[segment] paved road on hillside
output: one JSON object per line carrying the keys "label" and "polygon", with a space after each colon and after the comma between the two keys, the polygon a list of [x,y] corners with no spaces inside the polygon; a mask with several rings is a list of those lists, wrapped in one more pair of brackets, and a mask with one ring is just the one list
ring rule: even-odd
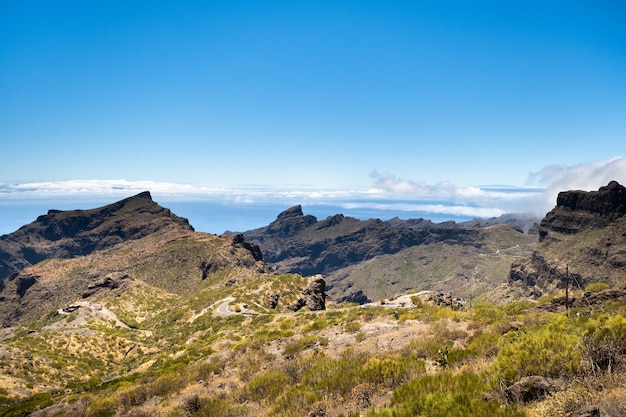
{"label": "paved road on hillside", "polygon": [[218,314],[227,316],[230,315],[234,315],[239,313],[231,311],[230,312],[229,307],[230,303],[236,299],[233,297],[229,297],[225,299],[224,298],[223,302],[218,305],[217,310]]}

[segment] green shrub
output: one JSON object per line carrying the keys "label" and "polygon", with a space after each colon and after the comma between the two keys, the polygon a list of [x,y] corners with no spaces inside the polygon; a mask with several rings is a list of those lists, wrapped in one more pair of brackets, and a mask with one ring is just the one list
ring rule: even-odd
{"label": "green shrub", "polygon": [[280,370],[266,372],[253,378],[246,386],[244,390],[245,394],[252,400],[258,402],[264,402],[268,404],[273,403],[278,396],[285,390],[285,388],[291,381],[290,377]]}
{"label": "green shrub", "polygon": [[549,323],[535,330],[516,334],[510,343],[501,348],[493,367],[496,376],[507,385],[519,380],[522,376],[533,375],[558,378],[562,377],[566,378],[578,374],[581,369],[581,355],[578,346],[581,337],[565,316],[558,316]]}
{"label": "green shrub", "polygon": [[321,395],[306,388],[301,386],[296,385],[294,386],[289,386],[277,400],[275,405],[267,415],[276,416],[307,416],[312,405],[322,399]]}
{"label": "green shrub", "polygon": [[322,353],[318,353],[310,357],[310,367],[304,372],[302,380],[303,387],[309,385],[309,389],[323,394],[324,398],[336,398],[334,399],[348,398],[353,388],[364,380],[364,374],[362,367],[365,357],[349,349],[343,353],[341,357],[336,359],[329,357]]}
{"label": "green shrub", "polygon": [[345,331],[349,333],[354,333],[358,332],[361,328],[361,324],[359,322],[355,321],[351,321],[347,323],[344,326]]}
{"label": "green shrub", "polygon": [[245,417],[249,415],[248,409],[244,406],[236,405],[221,399],[212,399],[203,401],[203,405],[200,410],[192,414],[191,417]]}
{"label": "green shrub", "polygon": [[302,332],[305,333],[309,333],[309,332],[322,330],[328,326],[328,322],[324,319],[317,319],[310,324],[302,328]]}
{"label": "green shrub", "polygon": [[609,284],[602,282],[595,282],[587,285],[585,289],[590,292],[593,293],[597,293],[610,288]]}
{"label": "green shrub", "polygon": [[399,387],[394,393],[390,407],[385,409],[372,411],[366,415],[370,417],[407,417],[411,416],[446,417],[499,416],[522,417],[523,413],[519,412],[513,407],[503,407],[499,403],[485,400],[484,393],[487,388],[479,376],[471,373],[464,373],[456,375],[449,372],[443,372],[438,374],[425,376],[413,380]]}
{"label": "green shrub", "polygon": [[116,413],[117,409],[120,405],[120,403],[118,399],[114,397],[106,397],[102,398],[97,398],[92,401],[89,405],[87,409],[87,417],[107,417],[112,416]]}
{"label": "green shrub", "polygon": [[626,354],[626,319],[620,315],[609,316],[602,314],[588,320],[585,324],[586,328],[581,343],[583,356],[587,365],[592,372],[605,371],[611,372],[624,361],[623,355]]}
{"label": "green shrub", "polygon": [[505,342],[505,338],[501,334],[489,332],[481,333],[483,332],[478,332],[469,338],[468,340],[466,349],[471,356],[489,358],[495,357]]}
{"label": "green shrub", "polygon": [[425,362],[413,356],[398,356],[386,358],[370,358],[363,366],[363,373],[366,381],[374,384],[393,388],[419,375],[425,373]]}
{"label": "green shrub", "polygon": [[36,410],[47,407],[53,403],[51,393],[47,392],[42,393],[38,393],[26,398],[22,399],[15,403],[11,404],[9,408],[3,408],[1,414],[3,417],[24,416],[30,415],[30,413]]}
{"label": "green shrub", "polygon": [[476,302],[472,311],[471,318],[471,327],[479,329],[489,327],[492,330],[502,329],[508,327],[511,319],[506,310],[501,306],[497,306],[488,302],[480,301],[482,302]]}
{"label": "green shrub", "polygon": [[291,342],[285,346],[283,353],[284,356],[289,357],[297,354],[306,349],[314,346],[321,339],[317,336],[309,335],[310,336],[305,336],[295,341]]}

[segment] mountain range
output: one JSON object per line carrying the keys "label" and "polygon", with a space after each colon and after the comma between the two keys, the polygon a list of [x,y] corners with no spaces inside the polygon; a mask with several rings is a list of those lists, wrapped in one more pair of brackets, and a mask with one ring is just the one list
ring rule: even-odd
{"label": "mountain range", "polygon": [[626,188],[614,181],[596,191],[562,191],[555,208],[539,221],[519,215],[462,223],[435,223],[422,219],[360,220],[337,214],[323,220],[304,214],[300,205],[282,212],[269,226],[237,234],[219,236],[195,231],[189,222],[153,201],[149,191],[93,210],[50,211],[0,241],[0,416],[300,416],[476,415],[617,416],[625,412],[626,381],[617,377],[626,363],[626,288]]}
{"label": "mountain range", "polygon": [[305,275],[321,274],[325,277],[329,294],[336,300],[364,303],[412,290],[433,290],[453,293],[458,297],[473,297],[483,294],[506,281],[508,268],[515,259],[529,254],[537,240],[536,227],[539,220],[520,215],[457,224],[453,222],[436,223],[423,219],[360,220],[339,214],[320,220],[310,215],[304,215],[301,206],[295,206],[278,215],[277,219],[268,226],[242,233],[245,239],[259,246],[266,261],[280,271]]}

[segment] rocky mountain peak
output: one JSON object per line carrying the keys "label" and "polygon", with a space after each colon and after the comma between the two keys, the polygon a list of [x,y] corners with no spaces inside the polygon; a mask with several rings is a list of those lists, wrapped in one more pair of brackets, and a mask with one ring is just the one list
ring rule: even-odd
{"label": "rocky mountain peak", "polygon": [[576,288],[582,287],[591,282],[604,282],[615,286],[622,282],[626,265],[626,222],[622,219],[626,213],[626,188],[612,180],[607,186],[600,187],[598,191],[566,191],[559,193],[556,206],[542,220],[539,227],[539,242],[531,257],[514,263],[509,271],[509,283],[518,284],[532,295],[537,296],[564,288],[569,279]]}
{"label": "rocky mountain peak", "polygon": [[283,220],[287,218],[296,217],[300,217],[304,215],[303,213],[302,206],[300,205],[296,205],[282,212],[277,216],[277,220]]}
{"label": "rocky mountain peak", "polygon": [[26,267],[50,258],[70,258],[88,254],[96,250],[108,248],[125,241],[138,239],[160,230],[174,230],[184,233],[192,232],[193,228],[185,218],[180,217],[153,201],[150,193],[146,191],[103,207],[86,210],[49,210],[47,214],[39,216],[35,221],[10,234],[0,236],[0,280]]}
{"label": "rocky mountain peak", "polygon": [[626,212],[626,188],[616,181],[612,181],[606,186],[600,187],[599,191],[593,191],[589,192],[583,191],[565,191],[558,194],[557,201],[557,207],[563,207],[572,210],[586,211],[604,216],[610,219],[614,219],[623,216]]}
{"label": "rocky mountain peak", "polygon": [[277,216],[277,219],[268,226],[259,230],[277,237],[289,237],[295,235],[300,231],[317,222],[317,218],[310,215],[304,215],[301,205],[296,205],[284,211]]}
{"label": "rocky mountain peak", "polygon": [[588,192],[579,190],[565,191],[558,194],[556,207],[546,215],[539,226],[540,240],[549,239],[558,239],[559,234],[571,235],[586,230],[603,227],[626,214],[626,188],[615,181],[611,181],[607,186],[603,186],[597,191]]}

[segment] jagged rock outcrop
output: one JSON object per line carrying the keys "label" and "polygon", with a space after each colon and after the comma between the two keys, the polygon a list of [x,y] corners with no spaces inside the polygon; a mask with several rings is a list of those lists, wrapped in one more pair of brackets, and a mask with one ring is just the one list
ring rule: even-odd
{"label": "jagged rock outcrop", "polygon": [[558,194],[556,207],[546,214],[539,227],[540,241],[547,240],[560,240],[562,235],[570,235],[579,233],[587,230],[603,228],[626,214],[626,188],[615,181],[611,181],[607,186],[602,187],[597,191],[588,192],[579,190],[562,192]]}
{"label": "jagged rock outcrop", "polygon": [[326,296],[325,290],[326,284],[323,278],[318,276],[313,278],[308,285],[302,292],[302,297],[300,297],[296,303],[288,307],[291,311],[297,311],[306,306],[312,311],[326,310],[325,304]]}
{"label": "jagged rock outcrop", "polygon": [[88,298],[101,291],[113,291],[117,290],[118,295],[125,289],[135,281],[127,274],[112,274],[100,280],[88,285],[87,290],[82,294],[82,298]]}
{"label": "jagged rock outcrop", "polygon": [[275,309],[278,305],[279,300],[280,298],[280,294],[278,293],[272,293],[274,294],[270,294],[267,299],[267,307],[271,309]]}
{"label": "jagged rock outcrop", "polygon": [[523,259],[512,264],[508,277],[508,283],[521,287],[529,296],[536,297],[568,287],[575,289],[581,289],[591,282],[605,282],[615,286],[623,283],[626,269],[626,188],[612,180],[607,186],[602,187],[597,191],[566,191],[559,193],[556,207],[543,218],[539,226],[539,242],[530,258]]}
{"label": "jagged rock outcrop", "polygon": [[244,240],[243,234],[238,234],[233,237],[233,246],[243,248],[249,251],[252,255],[255,261],[262,261],[263,259],[261,250],[259,246],[251,243]]}
{"label": "jagged rock outcrop", "polygon": [[[308,215],[304,216],[301,205],[297,205],[286,210],[279,214],[276,220],[266,227],[265,233],[275,238],[284,238],[293,236],[302,230],[314,224],[317,220],[314,216]],[[246,237],[250,240],[249,236]]]}
{"label": "jagged rock outcrop", "polygon": [[514,402],[525,403],[542,399],[546,396],[565,389],[566,385],[565,381],[548,378],[541,376],[527,376],[522,378],[517,382],[507,388],[506,392],[510,400]]}
{"label": "jagged rock outcrop", "polygon": [[67,211],[49,210],[47,214],[39,216],[36,221],[22,227],[11,234],[0,236],[0,281],[12,274],[46,259],[55,258],[69,258],[85,255],[97,250],[108,248],[126,241],[139,239],[157,231],[167,229],[175,229],[183,233],[193,232],[193,228],[185,218],[180,217],[153,201],[148,191],[103,207],[87,210],[73,210]]}
{"label": "jagged rock outcrop", "polygon": [[464,301],[461,299],[453,297],[450,293],[446,293],[431,291],[422,291],[417,294],[421,301],[437,306],[442,307],[449,307],[454,310],[461,310],[464,305]]}
{"label": "jagged rock outcrop", "polygon": [[301,206],[295,206],[283,212],[269,226],[244,233],[246,240],[258,244],[261,249],[265,261],[278,267],[281,272],[299,273],[306,276],[318,274],[326,275],[341,268],[384,254],[395,253],[407,247],[430,242],[444,241],[469,243],[478,234],[475,229],[469,228],[452,227],[448,224],[439,226],[428,221],[428,226],[415,229],[407,228],[399,228],[377,219],[364,221],[341,215],[331,216],[319,222],[314,216],[303,214]]}

